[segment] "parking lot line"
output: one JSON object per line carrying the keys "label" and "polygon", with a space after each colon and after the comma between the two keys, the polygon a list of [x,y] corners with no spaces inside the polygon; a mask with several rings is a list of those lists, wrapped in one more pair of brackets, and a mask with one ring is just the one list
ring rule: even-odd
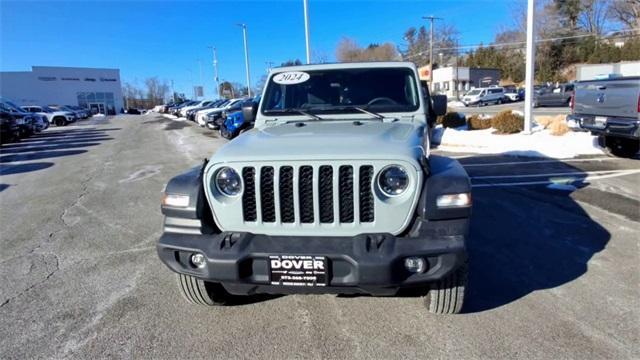
{"label": "parking lot line", "polygon": [[472,184],[472,187],[489,187],[512,186],[541,185],[545,185],[557,183],[572,183],[578,181],[590,181],[610,178],[635,174],[640,173],[640,169],[635,169],[631,170],[598,171],[586,172],[575,172],[565,173],[543,174],[523,175],[487,176],[471,178],[472,180],[477,179],[486,179],[491,178],[495,179],[502,178],[525,178],[552,176],[588,175],[584,177],[580,177],[573,179],[552,179],[533,181],[515,182],[476,184]]}

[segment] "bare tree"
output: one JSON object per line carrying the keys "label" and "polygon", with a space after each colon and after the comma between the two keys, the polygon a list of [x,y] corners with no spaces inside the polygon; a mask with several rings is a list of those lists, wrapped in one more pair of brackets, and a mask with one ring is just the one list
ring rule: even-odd
{"label": "bare tree", "polygon": [[623,24],[628,28],[633,29],[640,29],[640,0],[614,0],[609,9],[611,17],[616,20]]}
{"label": "bare tree", "polygon": [[611,1],[609,0],[582,0],[582,10],[579,16],[578,21],[579,26],[585,31],[591,34],[598,35],[602,35],[606,29],[608,17],[610,13],[609,9]]}
{"label": "bare tree", "polygon": [[390,43],[378,44],[370,44],[367,48],[362,48],[352,39],[344,37],[339,43],[336,52],[337,60],[343,62],[366,61],[384,61],[399,60],[399,54],[394,45]]}

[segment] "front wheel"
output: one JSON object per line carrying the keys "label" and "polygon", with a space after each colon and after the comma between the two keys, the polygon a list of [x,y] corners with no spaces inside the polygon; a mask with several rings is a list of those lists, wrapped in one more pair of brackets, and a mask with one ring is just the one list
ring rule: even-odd
{"label": "front wheel", "polygon": [[461,312],[463,306],[465,291],[466,291],[468,274],[468,264],[466,263],[446,277],[435,283],[431,284],[429,291],[424,298],[426,306],[429,312],[436,314],[456,314]]}
{"label": "front wheel", "polygon": [[193,304],[207,306],[222,306],[230,304],[233,300],[234,296],[227,292],[222,285],[218,283],[208,282],[191,276],[180,274],[176,274],[179,289],[184,298],[189,302]]}
{"label": "front wheel", "polygon": [[221,126],[220,129],[220,135],[224,138],[229,140],[233,139],[234,135],[233,132],[229,131],[226,126]]}

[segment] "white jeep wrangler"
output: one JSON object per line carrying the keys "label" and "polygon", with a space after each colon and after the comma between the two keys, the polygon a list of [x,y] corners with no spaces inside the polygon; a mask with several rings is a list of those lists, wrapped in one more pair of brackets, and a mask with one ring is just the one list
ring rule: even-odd
{"label": "white jeep wrangler", "polygon": [[255,127],[224,146],[202,165],[174,178],[167,184],[163,198],[164,230],[157,247],[160,259],[177,274],[179,288],[189,302],[205,305],[231,304],[240,297],[256,294],[331,293],[395,295],[404,288],[425,297],[427,309],[435,313],[458,313],[462,308],[467,278],[466,242],[471,211],[471,190],[468,175],[456,160],[430,155],[428,129],[438,115],[446,111],[446,97],[431,97],[421,85],[415,65],[403,62],[361,63],[309,65],[272,69],[259,103],[243,107],[245,121],[255,121]]}

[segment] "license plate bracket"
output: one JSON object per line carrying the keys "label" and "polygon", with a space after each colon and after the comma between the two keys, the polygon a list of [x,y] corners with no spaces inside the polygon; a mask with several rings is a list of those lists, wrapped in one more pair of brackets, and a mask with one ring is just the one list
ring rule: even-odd
{"label": "license plate bracket", "polygon": [[302,255],[270,255],[268,259],[270,283],[271,285],[286,286],[306,286],[319,287],[328,285],[328,262],[326,256]]}

